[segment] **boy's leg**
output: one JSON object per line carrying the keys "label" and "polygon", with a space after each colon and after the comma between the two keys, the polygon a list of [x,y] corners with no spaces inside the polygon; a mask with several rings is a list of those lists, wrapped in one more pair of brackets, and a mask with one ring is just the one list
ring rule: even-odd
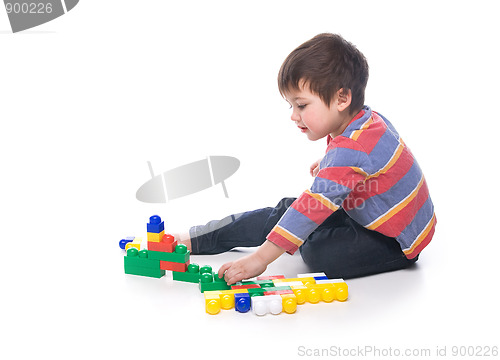
{"label": "boy's leg", "polygon": [[301,254],[305,262],[313,272],[324,272],[331,278],[351,278],[369,275],[406,268],[414,263],[418,258],[408,260],[402,251],[399,244],[395,239],[367,229],[357,223],[340,208],[334,213],[314,232],[308,238],[300,248]]}
{"label": "boy's leg", "polygon": [[296,198],[284,198],[274,207],[269,207],[265,208],[229,216],[221,220],[211,221],[205,225],[192,227],[189,232],[191,239],[192,254],[216,254],[228,251],[236,247],[251,247],[260,246],[266,239],[266,237],[282,216],[286,210],[293,202]]}

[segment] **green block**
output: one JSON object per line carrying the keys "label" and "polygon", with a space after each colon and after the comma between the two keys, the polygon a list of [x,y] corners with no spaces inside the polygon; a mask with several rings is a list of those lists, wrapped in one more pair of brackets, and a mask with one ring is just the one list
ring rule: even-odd
{"label": "green block", "polygon": [[126,274],[145,276],[149,277],[160,278],[165,275],[165,270],[160,269],[160,260],[154,260],[149,258],[149,252],[146,250],[139,251],[135,248],[131,248],[127,251],[127,255],[124,258],[124,270]]}
{"label": "green block", "polygon": [[179,272],[173,271],[173,280],[194,283],[198,284],[200,280],[201,276],[199,273]]}
{"label": "green block", "polygon": [[189,259],[190,255],[190,251],[188,250],[187,252],[183,254],[177,253],[160,252],[156,251],[149,251],[149,259],[160,260],[178,263],[187,263]]}
{"label": "green block", "polygon": [[137,267],[153,269],[160,269],[160,260],[154,260],[147,258],[143,258],[136,256],[124,256],[124,262],[125,266]]}
{"label": "green block", "polygon": [[264,295],[265,288],[251,288],[246,290],[248,291],[248,292],[251,297],[254,296],[259,296]]}
{"label": "green block", "polygon": [[255,284],[260,286],[261,287],[274,287],[274,284],[272,280],[257,280],[255,281],[244,281],[236,283],[236,285],[253,285]]}
{"label": "green block", "polygon": [[151,277],[156,278],[160,278],[164,276],[165,274],[165,270],[148,268],[138,267],[129,266],[125,265],[125,274],[129,274],[136,275]]}
{"label": "green block", "polygon": [[277,287],[268,287],[263,290],[268,291],[278,291],[287,290],[291,290],[291,287],[289,286],[279,286]]}
{"label": "green block", "polygon": [[213,274],[206,273],[201,276],[199,283],[200,290],[203,294],[204,291],[225,290],[230,290],[231,288],[226,282],[223,277],[222,279],[218,278],[218,277],[217,273],[213,272],[211,273]]}

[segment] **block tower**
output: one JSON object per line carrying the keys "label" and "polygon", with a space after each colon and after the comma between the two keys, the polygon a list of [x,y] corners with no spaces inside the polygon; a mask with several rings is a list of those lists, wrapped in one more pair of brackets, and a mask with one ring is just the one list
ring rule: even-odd
{"label": "block tower", "polygon": [[209,290],[226,290],[230,289],[224,279],[219,279],[217,273],[212,270],[211,266],[207,265],[201,267],[197,264],[190,264],[190,252],[184,244],[178,244],[173,236],[165,233],[164,223],[158,215],[151,216],[147,225],[147,249],[141,250],[140,244],[135,244],[131,238],[122,240],[120,246],[120,248],[127,239],[133,242],[126,244],[127,248],[127,254],[124,258],[125,273],[130,274],[160,278],[165,275],[165,271],[172,271],[174,280],[194,283],[198,284],[201,292]]}

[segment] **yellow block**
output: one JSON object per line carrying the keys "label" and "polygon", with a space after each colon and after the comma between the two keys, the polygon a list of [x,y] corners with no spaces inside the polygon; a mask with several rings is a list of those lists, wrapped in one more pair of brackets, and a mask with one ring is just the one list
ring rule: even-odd
{"label": "yellow block", "polygon": [[140,251],[141,249],[142,238],[140,237],[136,237],[133,241],[126,244],[125,249],[126,250],[127,250],[132,247],[134,247]]}
{"label": "yellow block", "polygon": [[332,302],[333,300],[344,301],[348,298],[347,284],[343,283],[322,283],[320,284],[312,284],[307,286],[306,297],[308,302],[315,303],[319,302],[321,300],[325,302]]}
{"label": "yellow block", "polygon": [[283,311],[287,313],[291,314],[295,312],[297,308],[297,298],[295,294],[281,294]]}
{"label": "yellow block", "polygon": [[245,289],[236,289],[232,290],[225,290],[219,291],[220,295],[221,305],[222,309],[228,310],[234,308],[235,304],[234,294],[237,293],[247,293],[249,292]]}
{"label": "yellow block", "polygon": [[220,292],[218,291],[206,291],[204,292],[205,302],[205,306],[206,312],[212,315],[218,314],[220,312],[221,306]]}
{"label": "yellow block", "polygon": [[317,285],[320,286],[328,284],[332,285],[334,289],[334,298],[339,301],[346,301],[348,297],[348,287],[346,283],[341,279],[330,279],[326,280],[318,280]]}
{"label": "yellow block", "polygon": [[147,241],[156,242],[160,242],[163,237],[165,233],[164,230],[159,233],[154,233],[148,232],[147,235]]}
{"label": "yellow block", "polygon": [[305,285],[301,285],[299,286],[291,286],[291,288],[295,295],[296,296],[297,304],[303,304],[306,302],[307,296],[307,288]]}
{"label": "yellow block", "polygon": [[279,286],[279,283],[286,282],[292,282],[299,281],[303,283],[304,285],[315,284],[316,282],[314,278],[312,277],[304,277],[300,278],[296,278],[280,279],[273,279],[273,284],[274,282],[275,286]]}

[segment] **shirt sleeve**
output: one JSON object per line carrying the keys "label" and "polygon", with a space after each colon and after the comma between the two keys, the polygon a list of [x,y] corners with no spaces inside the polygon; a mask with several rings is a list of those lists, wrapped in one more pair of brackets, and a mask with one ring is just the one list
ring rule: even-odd
{"label": "shirt sleeve", "polygon": [[344,149],[334,148],[328,152],[320,165],[320,169],[310,189],[300,195],[287,210],[277,224],[267,236],[268,240],[281,247],[291,255],[300,247],[310,234],[341,206],[343,202],[357,184],[364,181],[368,175],[361,166],[366,158],[366,153],[351,149]]}

